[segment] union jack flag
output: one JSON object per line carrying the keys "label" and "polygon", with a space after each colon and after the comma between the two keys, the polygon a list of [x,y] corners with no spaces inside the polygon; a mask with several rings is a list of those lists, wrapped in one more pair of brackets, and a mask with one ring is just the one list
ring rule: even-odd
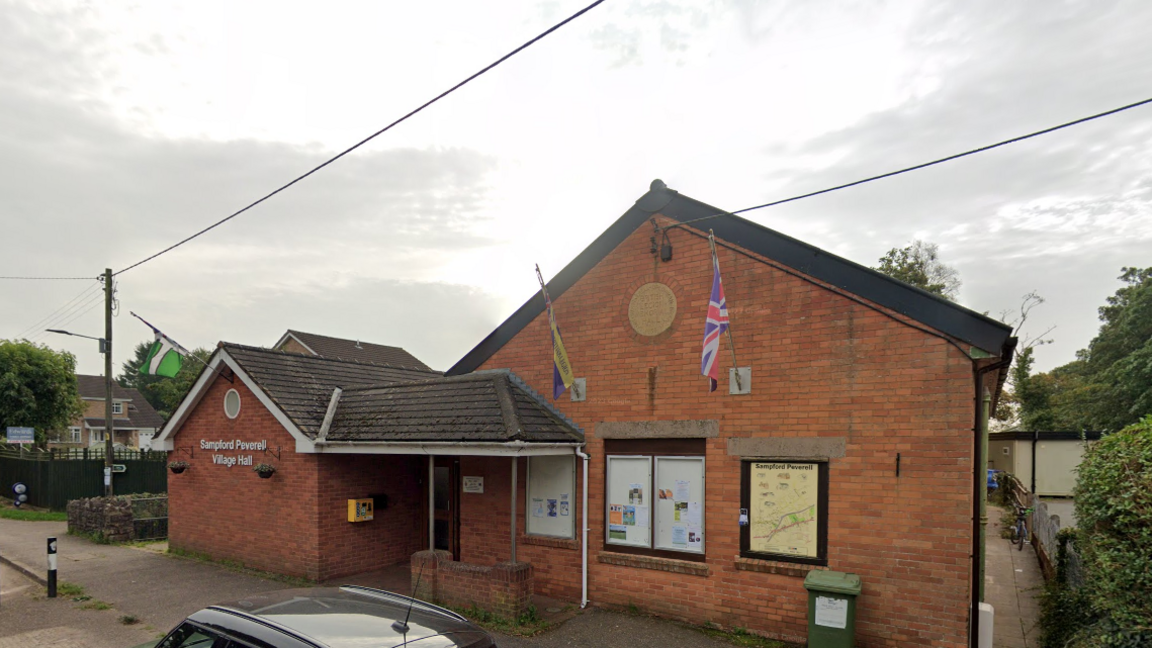
{"label": "union jack flag", "polygon": [[710,381],[709,393],[715,391],[718,383],[718,370],[717,357],[719,350],[719,338],[728,329],[729,321],[718,261],[714,251],[713,258],[714,273],[710,299],[707,312],[702,354],[701,369],[702,374],[708,377]]}

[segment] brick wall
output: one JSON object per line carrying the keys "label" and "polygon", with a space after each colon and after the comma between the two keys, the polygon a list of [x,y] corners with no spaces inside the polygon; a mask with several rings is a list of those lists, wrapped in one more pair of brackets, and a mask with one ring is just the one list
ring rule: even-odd
{"label": "brick wall", "polygon": [[411,571],[413,587],[420,598],[455,607],[477,607],[493,613],[506,619],[514,619],[526,611],[533,593],[533,566],[524,562],[501,562],[486,566],[453,561],[449,552],[425,550],[413,554],[411,558]]}
{"label": "brick wall", "polygon": [[[175,451],[169,453],[170,460],[183,460],[192,464],[183,474],[169,476],[169,544],[174,549],[208,554],[215,559],[235,560],[248,567],[312,579],[322,577],[319,538],[318,492],[319,456],[294,453],[295,441],[238,377],[233,384],[218,376],[174,438]],[[270,450],[280,449],[280,458],[257,451],[223,450],[215,452],[199,448],[201,439],[218,440],[267,441]],[[213,454],[252,456],[254,464],[270,463],[278,467],[271,479],[262,479],[247,466],[227,466],[213,464]],[[241,397],[241,411],[236,419],[228,419],[223,410],[224,395],[235,388]],[[180,448],[192,448],[192,457]]]}
{"label": "brick wall", "polygon": [[[719,255],[740,366],[753,367],[751,396],[727,395],[728,340],[721,340],[721,389],[710,395],[699,372],[700,347],[711,278],[708,242],[679,230],[671,231],[675,260],[661,264],[648,253],[650,232],[640,228],[554,303],[576,376],[587,378],[587,401],[573,404],[564,395],[557,405],[585,429],[593,459],[590,469],[590,597],[595,604],[638,605],[650,611],[684,620],[750,628],[764,634],[796,640],[806,636],[806,593],[801,584],[808,566],[755,560],[756,570],[739,560],[740,457],[728,455],[727,437],[845,438],[847,452],[829,463],[828,569],[859,573],[865,586],[857,607],[858,643],[862,646],[966,646],[971,551],[973,382],[971,362],[954,345],[757,259],[720,247]],[[706,441],[707,494],[705,516],[706,574],[680,573],[596,560],[604,545],[604,448],[594,432],[601,421],[717,420],[721,436]],[[543,394],[551,390],[551,365],[546,316],[540,315],[480,368],[510,368]],[[627,312],[633,290],[651,280],[671,285],[679,305],[671,330],[654,338],[641,337],[630,328]],[[579,552],[545,547],[522,548],[522,558],[535,564],[538,591],[579,592]],[[477,531],[483,516],[492,515],[493,535],[467,534],[466,560],[498,560],[507,544],[498,497],[472,523]],[[896,453],[901,453],[901,476],[895,476]],[[469,519],[467,499],[461,513]]]}
{"label": "brick wall", "polygon": [[[421,485],[427,459],[421,456],[387,455],[338,455],[323,455],[318,460],[319,474],[319,543],[322,548],[320,578],[326,580],[375,570],[390,565],[407,562],[412,554],[421,549]],[[386,508],[374,508],[374,520],[352,524],[347,521],[347,500],[371,496],[383,493],[389,499]]]}
{"label": "brick wall", "polygon": [[[461,562],[489,566],[511,559],[511,459],[507,457],[460,457],[461,475],[484,477],[484,494],[462,493],[460,511]],[[517,561],[532,563],[535,575],[535,592],[556,598],[578,600],[580,595],[579,573],[581,561],[579,536],[567,541],[525,536],[527,517],[526,493],[527,483],[527,458],[519,458],[518,462],[517,527]],[[581,462],[576,462],[577,480],[570,507],[577,535],[580,528]],[[564,575],[576,573],[575,582]]]}

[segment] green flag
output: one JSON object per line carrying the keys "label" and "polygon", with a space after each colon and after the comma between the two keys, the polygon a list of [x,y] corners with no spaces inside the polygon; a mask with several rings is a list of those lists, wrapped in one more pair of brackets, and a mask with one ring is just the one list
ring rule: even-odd
{"label": "green flag", "polygon": [[182,365],[183,357],[191,353],[185,349],[139,316],[131,313],[136,317],[149,326],[155,332],[155,340],[139,369],[139,374],[175,377],[178,373]]}

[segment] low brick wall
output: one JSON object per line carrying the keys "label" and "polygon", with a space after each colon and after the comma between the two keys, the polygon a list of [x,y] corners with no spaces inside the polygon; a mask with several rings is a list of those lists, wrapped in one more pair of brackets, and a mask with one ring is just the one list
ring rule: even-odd
{"label": "low brick wall", "polygon": [[508,619],[514,619],[528,610],[533,592],[533,569],[531,564],[522,562],[503,562],[490,566],[482,566],[453,561],[449,552],[438,550],[434,551],[427,550],[414,553],[411,559],[411,577],[418,598],[459,607],[476,607]]}
{"label": "low brick wall", "polygon": [[127,542],[135,539],[132,502],[128,497],[99,497],[73,500],[67,503],[68,532],[99,536],[111,542]]}

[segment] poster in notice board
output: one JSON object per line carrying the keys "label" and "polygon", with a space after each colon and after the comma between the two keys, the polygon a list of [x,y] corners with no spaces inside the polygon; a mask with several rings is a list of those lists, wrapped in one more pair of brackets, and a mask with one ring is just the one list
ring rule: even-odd
{"label": "poster in notice board", "polygon": [[[650,518],[647,507],[651,499],[650,494],[646,492],[651,481],[651,459],[647,457],[625,456],[607,456],[608,476],[607,509],[608,529],[606,541],[609,544],[650,547]],[[639,507],[644,509],[636,514]]]}

